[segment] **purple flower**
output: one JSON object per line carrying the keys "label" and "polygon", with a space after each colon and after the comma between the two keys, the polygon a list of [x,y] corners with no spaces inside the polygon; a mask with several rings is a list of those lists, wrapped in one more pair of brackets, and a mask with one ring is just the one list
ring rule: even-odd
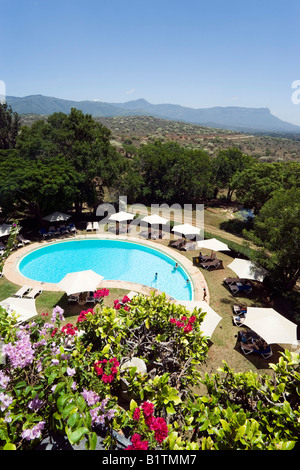
{"label": "purple flower", "polygon": [[41,432],[44,428],[45,424],[45,421],[41,421],[31,429],[28,428],[28,429],[23,430],[22,434],[22,438],[28,440],[32,440],[41,436]]}
{"label": "purple flower", "polygon": [[9,407],[13,401],[13,398],[8,395],[1,392],[0,395],[0,401],[1,403],[0,410],[3,411]]}
{"label": "purple flower", "polygon": [[56,322],[57,314],[59,317],[60,321],[64,321],[65,320],[64,315],[63,316],[64,311],[61,307],[57,306],[53,309],[51,321],[54,323]]}
{"label": "purple flower", "polygon": [[89,406],[93,406],[94,405],[98,402],[100,401],[100,397],[95,392],[91,390],[89,391],[85,389],[84,389],[82,393],[82,395],[85,400]]}
{"label": "purple flower", "polygon": [[28,407],[29,408],[33,411],[35,412],[39,410],[42,406],[43,405],[43,401],[38,398],[38,395],[36,395],[34,399],[29,402]]}
{"label": "purple flower", "polygon": [[34,351],[32,347],[29,335],[24,331],[19,331],[17,334],[18,339],[13,345],[11,342],[3,345],[2,349],[2,353],[8,356],[10,361],[13,368],[23,368],[27,366],[33,362],[34,358]]}
{"label": "purple flower", "polygon": [[68,366],[66,371],[68,376],[72,376],[75,375],[76,371],[74,367],[73,369],[69,367]]}
{"label": "purple flower", "polygon": [[6,375],[5,375],[3,371],[0,370],[0,387],[4,389],[5,389],[10,380],[10,378]]}

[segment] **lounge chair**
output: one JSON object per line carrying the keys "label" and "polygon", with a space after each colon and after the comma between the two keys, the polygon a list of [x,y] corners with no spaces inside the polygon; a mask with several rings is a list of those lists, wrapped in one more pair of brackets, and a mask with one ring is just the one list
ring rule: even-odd
{"label": "lounge chair", "polygon": [[239,327],[242,326],[245,320],[245,315],[238,315],[233,317],[233,322],[235,325]]}
{"label": "lounge chair", "polygon": [[31,287],[27,286],[22,286],[14,295],[13,293],[13,297],[17,297],[21,298],[25,296],[31,289]]}
{"label": "lounge chair", "polygon": [[91,303],[95,304],[96,302],[96,300],[94,296],[94,292],[88,292],[90,293],[86,296],[85,303]]}
{"label": "lounge chair", "polygon": [[185,239],[181,238],[179,239],[178,239],[174,242],[171,243],[170,246],[175,248],[179,248],[183,245],[185,244]]}
{"label": "lounge chair", "polygon": [[188,242],[183,245],[182,245],[181,249],[187,251],[191,250],[189,251],[195,250],[196,246],[196,243],[194,242]]}
{"label": "lounge chair", "polygon": [[49,233],[52,235],[60,235],[60,231],[56,228],[54,226],[50,226],[49,229]]}
{"label": "lounge chair", "polygon": [[93,221],[92,227],[93,225],[93,230],[96,230],[96,232],[99,228],[99,224],[96,220],[94,223]]}
{"label": "lounge chair", "polygon": [[205,268],[203,269],[208,269],[212,268],[217,269],[221,264],[221,260],[220,260],[216,258],[215,260],[202,263],[201,262],[201,267]]}
{"label": "lounge chair", "polygon": [[39,231],[40,234],[44,239],[51,236],[52,234],[44,229],[45,228],[41,228]]}
{"label": "lounge chair", "polygon": [[74,233],[75,232],[76,234],[76,228],[74,224],[75,223],[72,223],[68,225],[67,228],[69,231]]}
{"label": "lounge chair", "polygon": [[[254,348],[246,347],[246,345],[242,342],[240,342],[240,345],[242,352],[246,355],[253,353],[262,356],[265,360],[273,355],[272,349],[270,345],[267,346],[267,348],[259,350]],[[250,345],[247,346],[251,346],[251,343]]]}
{"label": "lounge chair", "polygon": [[34,287],[30,292],[25,295],[27,297],[25,298],[35,299],[36,296],[42,293],[42,290],[38,287]]}
{"label": "lounge chair", "polygon": [[93,230],[93,226],[92,222],[88,222],[86,227],[86,231],[92,231]]}
{"label": "lounge chair", "polygon": [[18,238],[19,242],[20,242],[24,245],[31,243],[31,240],[26,239],[22,236],[24,235],[19,234],[21,235],[18,235]]}
{"label": "lounge chair", "polygon": [[252,289],[251,285],[245,284],[247,285],[243,285],[239,283],[235,284],[233,284],[229,285],[230,291],[234,294],[238,293],[239,292],[243,292],[247,294],[249,294],[252,290]]}
{"label": "lounge chair", "polygon": [[65,225],[61,225],[59,228],[59,231],[61,235],[68,233],[69,233],[69,231]]}
{"label": "lounge chair", "polygon": [[71,302],[69,303],[73,302],[77,303],[78,302],[80,297],[80,293],[75,293],[77,294],[71,294],[68,298],[68,302]]}

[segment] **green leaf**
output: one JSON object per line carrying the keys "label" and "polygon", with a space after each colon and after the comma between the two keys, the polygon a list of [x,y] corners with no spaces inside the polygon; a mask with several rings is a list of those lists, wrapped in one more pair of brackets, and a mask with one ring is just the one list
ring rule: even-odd
{"label": "green leaf", "polygon": [[75,444],[79,442],[84,435],[88,433],[88,429],[85,427],[80,427],[82,428],[77,429],[69,434],[68,437],[71,444]]}

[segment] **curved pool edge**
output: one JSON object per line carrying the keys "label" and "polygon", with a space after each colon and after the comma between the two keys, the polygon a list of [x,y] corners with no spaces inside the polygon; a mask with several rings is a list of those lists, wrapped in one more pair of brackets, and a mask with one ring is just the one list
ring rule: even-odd
{"label": "curved pool edge", "polygon": [[[190,260],[173,249],[149,240],[141,240],[135,237],[121,235],[117,236],[110,234],[104,235],[88,234],[77,235],[76,240],[92,239],[113,240],[119,240],[131,242],[150,247],[165,254],[181,264],[191,278],[192,286],[193,300],[203,300],[203,288],[206,288],[207,295],[206,299],[209,304],[209,293],[206,281],[203,275],[199,270]],[[39,287],[45,291],[60,291],[56,284],[43,282],[30,279],[22,275],[18,268],[19,263],[23,257],[33,251],[47,245],[61,243],[70,241],[74,241],[74,237],[68,238],[53,239],[50,241],[35,242],[20,248],[9,256],[4,265],[3,272],[6,279],[15,284],[20,285],[29,285],[33,287]],[[149,294],[154,291],[159,292],[153,288],[140,284],[126,281],[104,280],[100,286],[108,288],[119,288],[137,291],[138,293]]]}

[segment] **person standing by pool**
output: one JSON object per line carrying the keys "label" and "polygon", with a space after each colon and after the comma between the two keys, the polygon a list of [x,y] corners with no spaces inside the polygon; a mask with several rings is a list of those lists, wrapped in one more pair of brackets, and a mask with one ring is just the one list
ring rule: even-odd
{"label": "person standing by pool", "polygon": [[158,275],[158,273],[155,273],[154,281],[157,281]]}

